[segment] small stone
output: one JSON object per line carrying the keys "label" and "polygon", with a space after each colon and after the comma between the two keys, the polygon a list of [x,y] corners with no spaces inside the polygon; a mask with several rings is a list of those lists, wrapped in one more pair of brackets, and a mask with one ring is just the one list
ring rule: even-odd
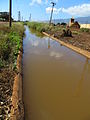
{"label": "small stone", "polygon": [[8,118],[10,118],[10,114],[8,114]]}
{"label": "small stone", "polygon": [[1,102],[1,105],[3,105],[3,102]]}
{"label": "small stone", "polygon": [[0,115],[0,118],[2,118],[2,115]]}

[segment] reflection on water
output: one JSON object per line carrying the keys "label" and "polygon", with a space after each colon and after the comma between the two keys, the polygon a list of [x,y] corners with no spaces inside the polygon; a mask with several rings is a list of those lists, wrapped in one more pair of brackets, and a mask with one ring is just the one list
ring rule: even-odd
{"label": "reflection on water", "polygon": [[36,34],[29,32],[29,30],[26,26],[26,32],[25,30],[26,36],[23,42],[24,51],[23,60],[23,74],[24,72],[23,86],[25,110],[25,119],[28,120],[90,120],[90,60],[89,60],[82,56],[63,46],[62,46],[57,42],[47,37],[37,37]]}
{"label": "reflection on water", "polygon": [[85,74],[87,77],[87,71],[86,73],[87,69],[88,64],[89,66],[89,62],[88,58],[86,58],[86,62],[85,62],[83,70],[81,76],[81,78],[77,86],[76,93],[75,91],[75,96],[80,96],[83,84],[83,82],[85,79]]}
{"label": "reflection on water", "polygon": [[31,33],[36,35],[38,37],[43,38],[45,36],[43,34],[31,28],[30,29]]}
{"label": "reflection on water", "polygon": [[48,38],[48,49],[50,49],[50,38]]}

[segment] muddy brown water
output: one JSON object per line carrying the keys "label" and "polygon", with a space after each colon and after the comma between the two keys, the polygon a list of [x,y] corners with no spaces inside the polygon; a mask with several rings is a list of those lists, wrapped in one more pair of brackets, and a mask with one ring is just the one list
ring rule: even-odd
{"label": "muddy brown water", "polygon": [[26,35],[23,41],[24,50],[23,59],[23,72],[24,76],[23,83],[23,94],[25,109],[25,120],[90,120],[90,60],[89,60],[83,56],[65,47],[60,45],[61,44],[49,38],[44,36],[44,37],[33,32],[34,31],[29,31],[28,27],[26,27],[25,35],[26,33]]}

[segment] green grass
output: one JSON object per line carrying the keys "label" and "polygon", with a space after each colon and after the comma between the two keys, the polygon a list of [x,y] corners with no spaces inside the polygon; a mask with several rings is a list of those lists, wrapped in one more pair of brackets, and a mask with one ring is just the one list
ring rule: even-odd
{"label": "green grass", "polygon": [[31,28],[39,32],[43,32],[49,29],[49,24],[48,23],[44,23],[34,22],[27,22],[27,25]]}
{"label": "green grass", "polygon": [[[60,34],[63,30],[64,28],[66,30],[67,29],[66,26],[61,26],[63,25],[59,26],[55,26],[52,24],[50,25],[47,23],[33,22],[27,22],[23,24],[30,26],[29,27],[39,32],[45,32],[49,31],[55,33],[56,32],[60,32]],[[78,35],[83,32],[85,32],[90,33],[90,29],[86,28],[81,28],[81,29],[77,31],[73,31],[72,29],[72,33]]]}
{"label": "green grass", "polygon": [[22,45],[22,39],[24,31],[24,26],[22,24],[18,23],[13,23],[12,28],[9,28],[6,23],[6,25],[3,24],[3,26],[1,23],[0,28],[0,68],[4,67],[10,64],[12,64],[14,67],[15,65],[18,53]]}
{"label": "green grass", "polygon": [[78,31],[72,31],[73,34],[80,35],[80,32]]}
{"label": "green grass", "polygon": [[31,28],[39,32],[47,32],[48,31],[55,32],[59,31],[60,32],[64,29],[66,28],[63,26],[64,27],[60,26],[56,26],[52,24],[50,25],[47,23],[33,22],[28,22],[24,24],[27,25]]}
{"label": "green grass", "polygon": [[86,32],[90,33],[90,29],[86,28],[81,28],[80,31],[82,32]]}

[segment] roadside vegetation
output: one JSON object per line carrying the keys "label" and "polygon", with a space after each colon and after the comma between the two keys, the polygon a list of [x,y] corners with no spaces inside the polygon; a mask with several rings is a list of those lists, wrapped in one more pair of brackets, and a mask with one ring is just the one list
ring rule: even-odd
{"label": "roadside vegetation", "polygon": [[14,63],[15,64],[18,53],[18,52],[20,49],[22,45],[22,38],[24,29],[23,25],[18,23],[19,24],[13,24],[12,28],[11,29],[6,25],[8,24],[4,25],[0,25],[0,68],[5,67],[7,64],[12,63],[13,66],[11,67],[14,67]]}
{"label": "roadside vegetation", "polygon": [[12,99],[11,99],[13,87],[14,78],[17,71],[16,68],[17,57],[20,49],[21,51],[22,49],[22,39],[24,31],[24,27],[23,24],[19,23],[13,23],[12,28],[9,28],[7,23],[3,24],[0,23],[0,120],[5,120],[5,119],[9,120],[10,119],[10,115],[11,105],[12,107],[11,103]]}

